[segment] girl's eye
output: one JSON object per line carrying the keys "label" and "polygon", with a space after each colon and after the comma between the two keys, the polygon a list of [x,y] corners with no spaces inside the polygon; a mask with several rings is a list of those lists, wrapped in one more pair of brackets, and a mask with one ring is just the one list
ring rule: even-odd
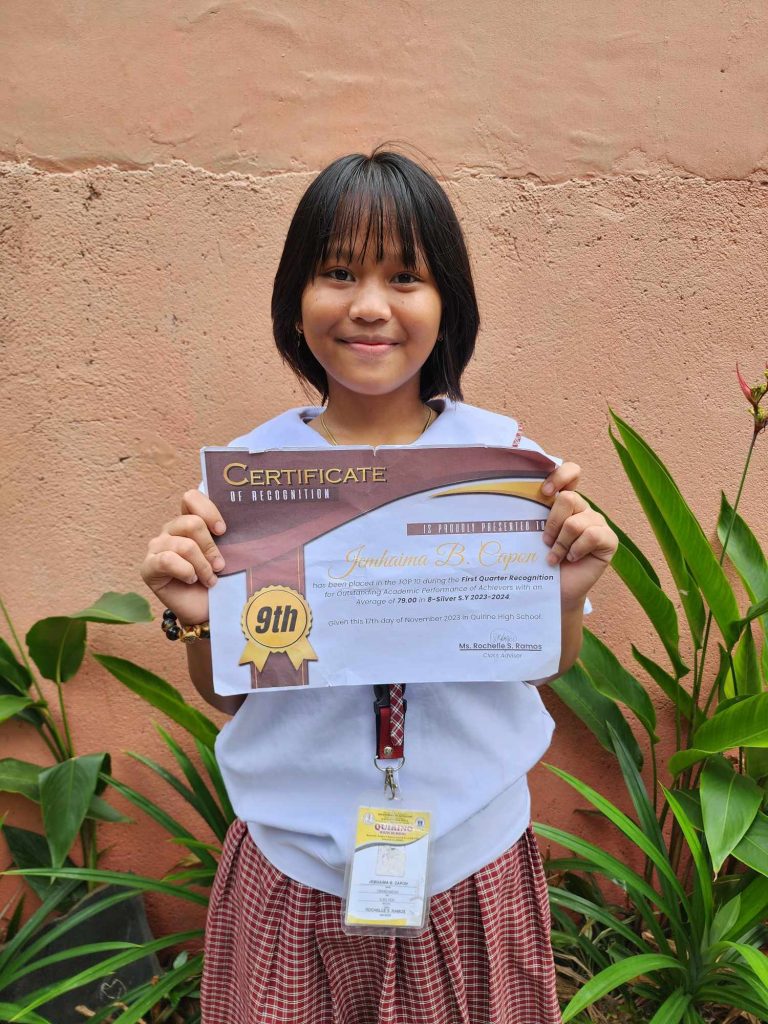
{"label": "girl's eye", "polygon": [[409,284],[417,282],[419,280],[417,276],[410,272],[402,272],[396,275],[396,279],[403,278],[410,278],[410,280],[400,280],[396,283],[403,284]]}
{"label": "girl's eye", "polygon": [[[351,277],[351,273],[348,269],[337,267],[339,268],[334,268],[326,272],[325,275],[336,281],[348,281]],[[346,277],[336,275],[338,275],[349,275]]]}

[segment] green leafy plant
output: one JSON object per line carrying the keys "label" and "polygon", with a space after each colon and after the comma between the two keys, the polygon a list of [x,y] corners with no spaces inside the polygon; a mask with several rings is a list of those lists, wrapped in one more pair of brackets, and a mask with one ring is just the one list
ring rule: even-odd
{"label": "green leafy plant", "polygon": [[[20,794],[40,806],[44,835],[4,823],[3,830],[14,864],[19,868],[58,867],[72,863],[68,855],[78,841],[83,866],[96,867],[100,856],[96,833],[99,823],[128,821],[102,797],[112,765],[109,752],[76,754],[64,691],[81,667],[87,647],[87,622],[120,625],[151,621],[148,601],[136,594],[106,593],[87,609],[70,615],[44,618],[33,625],[26,636],[27,651],[22,645],[3,601],[0,607],[19,658],[9,643],[0,637],[0,722],[20,721],[35,729],[49,751],[53,762],[47,766],[13,758],[0,758],[0,792]],[[42,899],[49,896],[50,881],[30,877],[30,885]],[[82,896],[82,887],[70,892],[69,903]]]}
{"label": "green leafy plant", "polygon": [[[550,860],[553,943],[560,966],[577,984],[577,991],[564,1010],[563,1022],[586,1019],[585,1012],[609,993],[620,995],[627,1019],[658,1024],[704,1024],[716,1007],[742,1011],[758,1022],[768,1018],[768,961],[761,949],[768,941],[768,642],[768,563],[756,538],[737,510],[755,445],[768,420],[760,404],[768,388],[767,380],[750,389],[739,373],[739,382],[750,404],[754,427],[733,507],[723,494],[717,529],[720,551],[708,538],[667,468],[643,438],[614,412],[611,440],[665,559],[676,590],[670,598],[649,560],[619,526],[611,522],[621,542],[612,565],[651,621],[670,664],[664,667],[632,645],[632,657],[643,672],[638,676],[588,630],[579,662],[552,687],[617,759],[635,816],[628,815],[591,787],[558,768],[550,767],[635,847],[644,870],[636,871],[585,839],[540,823],[538,833],[570,850],[573,856]],[[666,766],[667,786],[659,780],[655,708],[648,693],[652,687],[662,691],[675,720],[676,750]],[[723,566],[727,557],[745,591],[737,595]],[[643,779],[644,749],[650,750],[650,793]],[[618,889],[623,900],[617,904],[605,896],[606,882]],[[689,636],[682,650],[678,610],[682,612]],[[719,633],[717,666],[711,668],[714,629]]]}
{"label": "green leafy plant", "polygon": [[[234,814],[213,752],[218,729],[215,723],[185,701],[178,690],[161,678],[125,659],[96,653],[98,662],[124,685],[183,729],[195,750],[190,754],[164,728],[157,728],[176,766],[173,771],[138,752],[130,755],[181,796],[199,817],[205,837],[197,836],[141,792],[109,776],[102,779],[165,829],[170,840],[180,847],[184,860],[162,880],[90,867],[63,866],[56,871],[41,866],[20,872],[30,881],[44,882],[54,876],[62,887],[86,884],[115,886],[122,890],[108,899],[116,901],[128,898],[133,892],[162,893],[195,905],[206,906],[225,835]],[[197,999],[202,969],[202,928],[170,934],[152,942],[137,944],[100,943],[101,963],[32,993],[20,1004],[0,1004],[0,1020],[52,1024],[37,1012],[44,1004],[72,988],[105,976],[151,954],[191,944],[192,949],[179,952],[162,976],[121,996],[119,1004],[99,1008],[89,1020],[94,1024],[117,1022],[135,1024],[151,1013],[153,1022],[172,1021],[199,1022]],[[0,993],[21,975],[39,966],[42,942],[38,934],[41,922],[56,905],[52,897],[45,912],[18,932],[0,953]],[[67,957],[81,956],[86,947],[80,946],[67,951]],[[65,930],[71,926],[67,920],[59,926]]]}

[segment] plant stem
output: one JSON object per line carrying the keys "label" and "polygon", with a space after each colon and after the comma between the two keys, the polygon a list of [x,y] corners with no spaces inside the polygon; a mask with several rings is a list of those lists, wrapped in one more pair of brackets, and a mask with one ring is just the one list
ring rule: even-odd
{"label": "plant stem", "polygon": [[74,756],[74,749],[65,705],[63,695],[63,684],[58,678],[55,682],[57,688],[59,701],[59,706],[66,738],[67,759]]}
{"label": "plant stem", "polygon": [[69,756],[56,724],[50,713],[49,704],[33,671],[26,653],[19,639],[5,604],[0,596],[0,608],[2,612],[23,663],[29,673],[32,684],[38,696],[38,709],[43,719],[42,725],[37,727],[37,731],[56,760],[63,760]]}
{"label": "plant stem", "polygon": [[[690,746],[698,705],[698,701],[703,680],[704,667],[713,615],[710,609],[707,618],[699,668],[694,674],[694,685],[692,695],[694,714],[689,722],[686,737],[686,746]],[[757,433],[753,433],[742,472],[736,497],[732,510],[718,563],[722,567],[735,521],[757,437]],[[691,769],[686,772],[685,785],[690,783]],[[706,704],[706,709],[710,707],[712,696],[712,690]]]}

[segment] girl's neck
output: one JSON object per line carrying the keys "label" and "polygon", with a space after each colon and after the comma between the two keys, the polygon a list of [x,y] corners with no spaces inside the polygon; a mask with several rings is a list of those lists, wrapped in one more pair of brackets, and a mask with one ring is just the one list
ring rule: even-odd
{"label": "girl's neck", "polygon": [[376,396],[365,395],[344,391],[332,390],[322,420],[318,417],[311,425],[320,433],[328,436],[324,427],[329,428],[332,436],[339,444],[356,445],[409,444],[421,435],[427,423],[429,410],[419,397],[418,392],[398,393]]}

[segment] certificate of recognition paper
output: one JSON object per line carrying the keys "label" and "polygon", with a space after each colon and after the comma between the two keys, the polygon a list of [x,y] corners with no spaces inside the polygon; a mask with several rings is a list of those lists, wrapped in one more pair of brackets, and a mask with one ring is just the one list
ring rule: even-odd
{"label": "certificate of recognition paper", "polygon": [[400,683],[537,679],[556,673],[560,655],[560,569],[546,564],[548,549],[541,536],[551,502],[539,492],[541,483],[555,465],[540,452],[488,447],[383,447],[376,448],[288,449],[253,452],[235,448],[204,448],[201,455],[206,489],[227,523],[227,533],[216,541],[227,564],[209,595],[215,692],[226,696],[269,688]]}

